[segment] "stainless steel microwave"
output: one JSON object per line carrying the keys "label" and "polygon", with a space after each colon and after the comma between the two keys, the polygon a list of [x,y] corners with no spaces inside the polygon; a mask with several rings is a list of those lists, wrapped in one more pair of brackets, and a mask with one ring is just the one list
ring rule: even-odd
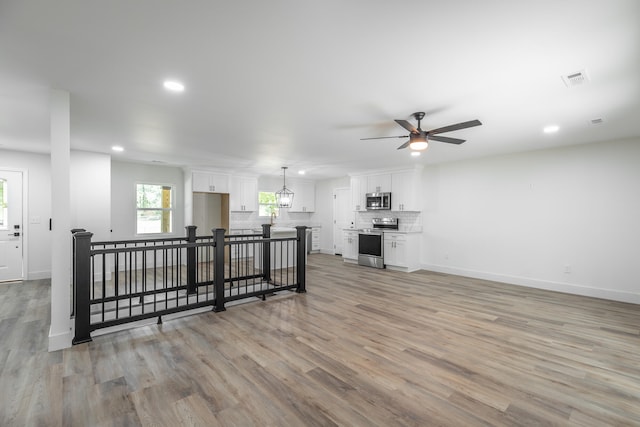
{"label": "stainless steel microwave", "polygon": [[387,192],[382,192],[380,193],[366,193],[366,210],[391,210],[391,193]]}

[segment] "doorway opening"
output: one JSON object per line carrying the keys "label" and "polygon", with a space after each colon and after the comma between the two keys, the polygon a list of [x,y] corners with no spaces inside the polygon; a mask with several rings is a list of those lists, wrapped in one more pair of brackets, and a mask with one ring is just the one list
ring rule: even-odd
{"label": "doorway opening", "polygon": [[24,279],[24,266],[25,264],[23,242],[24,230],[23,223],[23,172],[14,170],[0,170],[0,282],[11,281],[20,281]]}

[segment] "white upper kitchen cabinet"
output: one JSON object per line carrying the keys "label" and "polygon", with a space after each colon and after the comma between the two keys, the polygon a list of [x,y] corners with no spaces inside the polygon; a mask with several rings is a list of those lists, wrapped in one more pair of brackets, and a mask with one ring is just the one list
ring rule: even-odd
{"label": "white upper kitchen cabinet", "polygon": [[421,169],[413,169],[411,170],[395,172],[391,174],[391,181],[392,185],[391,194],[391,199],[392,211],[413,211],[417,212],[421,211],[421,196],[420,192],[421,184]]}
{"label": "white upper kitchen cabinet", "polygon": [[201,171],[192,171],[192,191],[197,192],[224,193],[229,193],[229,175],[211,172]]}
{"label": "white upper kitchen cabinet", "polygon": [[294,192],[293,202],[291,208],[289,208],[289,212],[315,212],[315,181],[299,180],[290,180],[290,185],[289,189]]}
{"label": "white upper kitchen cabinet", "polygon": [[392,192],[392,179],[391,174],[387,173],[382,174],[373,174],[367,176],[367,182],[366,193]]}
{"label": "white upper kitchen cabinet", "polygon": [[231,180],[229,202],[230,210],[236,212],[244,211],[249,212],[256,211],[258,208],[258,181],[256,177],[240,176],[233,176]]}
{"label": "white upper kitchen cabinet", "polygon": [[367,187],[367,176],[350,176],[351,202],[352,210],[357,211],[366,211],[366,200],[365,196]]}

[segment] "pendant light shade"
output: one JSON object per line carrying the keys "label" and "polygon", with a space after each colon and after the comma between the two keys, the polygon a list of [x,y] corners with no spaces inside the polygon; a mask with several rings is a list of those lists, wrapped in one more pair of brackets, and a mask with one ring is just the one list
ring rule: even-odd
{"label": "pendant light shade", "polygon": [[290,208],[292,205],[294,195],[293,191],[289,190],[286,186],[286,171],[287,167],[282,167],[283,171],[283,188],[275,193],[277,202],[279,208]]}

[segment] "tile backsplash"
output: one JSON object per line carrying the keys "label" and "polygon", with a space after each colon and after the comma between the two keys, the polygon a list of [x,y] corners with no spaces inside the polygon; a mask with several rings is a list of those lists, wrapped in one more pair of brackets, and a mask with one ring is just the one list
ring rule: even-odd
{"label": "tile backsplash", "polygon": [[357,212],[355,216],[355,223],[353,228],[367,228],[371,227],[372,222],[372,218],[390,217],[398,218],[399,229],[406,231],[422,231],[422,218],[420,212],[390,211],[377,211],[375,212]]}

